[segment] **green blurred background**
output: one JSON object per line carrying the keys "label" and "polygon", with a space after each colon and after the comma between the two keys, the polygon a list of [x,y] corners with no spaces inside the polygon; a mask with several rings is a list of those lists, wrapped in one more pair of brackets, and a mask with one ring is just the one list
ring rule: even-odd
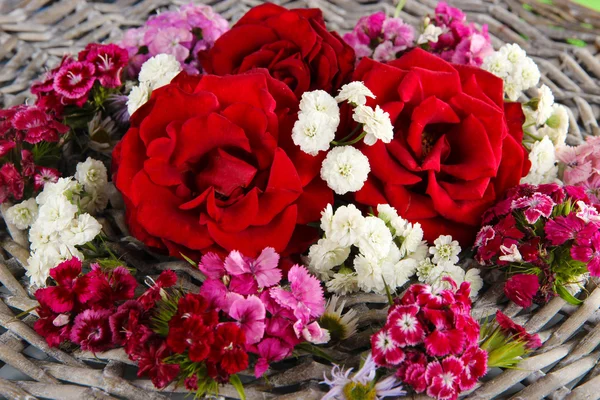
{"label": "green blurred background", "polygon": [[574,0],[574,2],[588,7],[594,9],[598,11],[600,11],[600,0]]}

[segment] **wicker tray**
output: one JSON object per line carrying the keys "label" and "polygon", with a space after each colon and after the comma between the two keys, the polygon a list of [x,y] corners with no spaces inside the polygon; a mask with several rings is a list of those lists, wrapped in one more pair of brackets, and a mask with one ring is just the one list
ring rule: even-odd
{"label": "wicker tray", "polygon": [[[36,306],[25,288],[23,264],[29,256],[25,239],[0,222],[0,359],[4,364],[0,371],[0,395],[10,399],[162,399],[182,396],[183,388],[171,386],[159,393],[149,381],[136,379],[134,366],[121,349],[98,354],[49,348],[31,327],[36,318],[34,311],[19,320],[15,316]],[[494,46],[498,47],[505,42],[516,42],[533,56],[542,71],[542,82],[551,88],[557,101],[568,106],[571,123],[567,143],[576,145],[588,135],[600,135],[597,121],[600,115],[600,14],[563,0],[553,0],[553,6],[533,0],[449,0],[450,4],[463,9],[471,21],[488,25]],[[474,305],[475,316],[483,318],[500,309],[542,337],[545,345],[515,370],[491,371],[486,381],[465,397],[469,399],[513,398],[532,399],[600,399],[600,393],[600,288],[590,281],[584,304],[576,308],[557,297],[543,307],[525,310],[503,300],[502,285],[487,285]],[[80,0],[0,0],[0,106],[19,104],[31,96],[27,87],[42,71],[55,65],[65,52],[75,53],[89,42],[117,41],[125,28],[142,24],[148,15],[171,4],[186,4],[188,0],[119,0],[109,3]],[[317,384],[330,366],[311,356],[305,355],[274,365],[269,372],[269,382],[247,380],[246,391],[248,398],[319,399],[324,395]],[[201,275],[186,263],[152,254],[128,235],[122,210],[111,209],[100,219],[112,243],[112,250],[143,275],[155,275],[165,269],[174,269],[185,286],[192,289],[199,287]],[[357,308],[360,316],[360,332],[337,347],[326,350],[332,358],[348,365],[358,362],[360,352],[368,348],[369,337],[385,318],[385,297],[361,294],[347,298],[346,306]],[[329,27],[341,31],[349,31],[360,16],[381,10],[393,13],[392,1],[352,0],[278,1],[287,7],[320,7],[323,11]],[[227,18],[234,21],[259,2],[252,0],[206,1]],[[434,9],[437,0],[409,0],[401,14],[404,20],[413,24]],[[236,397],[233,387],[224,386],[222,395]]]}

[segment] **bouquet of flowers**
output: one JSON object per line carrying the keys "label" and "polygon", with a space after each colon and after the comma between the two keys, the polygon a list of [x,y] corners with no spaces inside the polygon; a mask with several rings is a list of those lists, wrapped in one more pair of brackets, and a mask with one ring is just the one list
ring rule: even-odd
{"label": "bouquet of flowers", "polygon": [[[381,398],[415,392],[442,399],[456,399],[461,392],[473,389],[491,367],[514,368],[522,358],[541,345],[541,340],[499,312],[493,322],[477,321],[471,303],[494,275],[485,273],[489,267],[506,271],[505,295],[521,307],[544,303],[555,294],[574,304],[588,276],[600,276],[599,141],[591,137],[578,147],[567,147],[568,113],[541,81],[536,63],[515,43],[493,51],[487,29],[468,22],[463,12],[442,2],[415,27],[381,13],[365,16],[345,36],[328,30],[320,9],[288,9],[270,3],[253,7],[232,27],[208,6],[188,5],[153,16],[141,27],[128,30],[119,44],[90,44],[75,57],[67,56],[31,88],[36,103],[0,111],[0,201],[10,233],[20,231],[31,254],[24,267],[40,305],[35,329],[52,346],[76,347],[95,353],[121,347],[158,389],[180,383],[197,396],[218,393],[220,384],[231,383],[244,397],[241,375],[265,376],[270,366],[301,352],[312,352],[324,361],[360,328],[356,308],[343,314],[348,295],[361,291],[391,302],[384,324],[375,327],[364,363],[355,373],[336,365],[325,380],[331,399]],[[113,249],[129,242],[155,256],[185,259],[198,279],[178,286],[176,273],[159,268],[161,275],[126,267]],[[108,207],[124,220],[117,223],[126,238],[114,233],[106,220],[93,218]],[[136,290],[142,281],[149,287],[141,294]]]}

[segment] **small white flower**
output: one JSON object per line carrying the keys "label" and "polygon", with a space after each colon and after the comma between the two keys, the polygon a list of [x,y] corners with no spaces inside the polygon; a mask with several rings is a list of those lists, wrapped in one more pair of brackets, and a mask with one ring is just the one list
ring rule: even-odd
{"label": "small white flower", "polygon": [[416,274],[419,282],[426,283],[430,282],[430,277],[433,270],[437,267],[432,262],[430,258],[427,257],[420,262],[419,262],[417,267]]}
{"label": "small white flower", "polygon": [[505,55],[498,51],[491,54],[485,58],[481,68],[499,77],[504,79],[512,70],[512,64]]}
{"label": "small white flower", "polygon": [[61,232],[61,240],[73,246],[82,245],[91,241],[101,232],[102,228],[101,224],[89,214],[85,213],[78,216],[77,219],[73,219],[72,222],[68,228]]}
{"label": "small white flower", "polygon": [[53,231],[48,233],[44,231],[44,223],[38,219],[31,227],[29,231],[29,235],[30,247],[32,251],[39,251],[45,254],[54,254],[58,255],[59,251],[57,246],[58,240],[58,232]]}
{"label": "small white flower", "polygon": [[362,254],[378,259],[381,259],[386,257],[390,251],[390,248],[392,244],[392,236],[388,228],[383,220],[379,218],[371,216],[365,217],[365,222],[363,232],[358,241],[358,246]]}
{"label": "small white flower", "polygon": [[128,114],[131,116],[141,107],[149,100],[151,94],[151,90],[149,85],[145,83],[141,83],[137,86],[134,86],[131,90],[128,96],[127,104]]}
{"label": "small white flower", "polygon": [[80,198],[79,203],[82,209],[93,215],[98,214],[96,213],[103,211],[107,207],[109,198],[108,193],[108,187],[106,186],[100,189],[94,189],[86,193]]}
{"label": "small white flower", "polygon": [[358,286],[362,291],[366,292],[385,293],[385,287],[382,266],[382,261],[374,257],[360,254],[354,258],[354,268],[357,274]]}
{"label": "small white flower", "polygon": [[6,217],[9,223],[15,225],[17,229],[23,230],[26,229],[32,225],[36,218],[38,213],[38,207],[36,202],[34,198],[30,198],[9,208],[6,212]]}
{"label": "small white flower", "polygon": [[[345,300],[340,301],[340,297],[337,295],[333,295],[327,302],[325,311],[320,318],[320,324],[327,327],[334,326],[336,333],[334,339],[340,340],[344,340],[352,336],[357,332],[358,322],[358,312],[354,309],[349,309],[345,314],[344,312]],[[329,331],[333,331],[330,327]]]}
{"label": "small white flower", "polygon": [[100,161],[88,157],[85,162],[78,163],[74,177],[79,183],[83,185],[86,191],[101,189],[103,189],[108,182],[107,170],[104,164]]}
{"label": "small white flower", "polygon": [[358,283],[358,278],[357,273],[353,272],[341,272],[334,274],[332,279],[326,283],[326,286],[330,292],[340,295],[345,295],[357,292],[359,290]]}
{"label": "small white flower", "polygon": [[521,183],[536,184],[549,183],[557,181],[558,168],[556,158],[555,147],[547,135],[542,140],[534,143],[528,156],[531,163],[530,171],[526,177],[522,178]]}
{"label": "small white flower", "polygon": [[340,247],[338,243],[329,239],[320,239],[317,244],[312,245],[309,250],[308,258],[309,262],[309,270],[319,276],[321,280],[328,281],[333,275],[332,269],[343,264],[350,254],[350,247]]}
{"label": "small white flower", "polygon": [[429,247],[429,254],[433,255],[432,262],[438,264],[441,262],[448,262],[454,264],[458,263],[459,259],[458,255],[461,250],[461,248],[457,240],[452,240],[452,236],[448,235],[442,235],[435,239],[434,242],[435,247]]}
{"label": "small white flower", "polygon": [[342,206],[338,208],[333,216],[331,224],[331,233],[328,238],[337,243],[342,247],[348,247],[357,244],[364,232],[365,220],[360,210],[357,209],[355,205],[351,204],[347,206]]}
{"label": "small white flower", "polygon": [[340,90],[338,95],[335,99],[339,102],[347,101],[355,106],[360,105],[366,105],[367,97],[375,99],[375,95],[365,86],[363,82],[357,81],[353,81],[343,86]]}
{"label": "small white flower", "polygon": [[503,55],[511,64],[518,64],[527,58],[526,52],[517,44],[506,44],[499,49],[499,53]]}
{"label": "small white flower", "polygon": [[565,289],[573,296],[580,292],[585,286],[589,278],[589,274],[587,273],[572,278],[570,282],[565,284],[564,285]]}
{"label": "small white flower", "polygon": [[509,247],[505,247],[507,246],[501,245],[500,248],[501,252],[503,255],[499,257],[499,260],[509,262],[520,262],[522,261],[522,257],[518,249],[516,244],[513,244]]}
{"label": "small white flower", "polygon": [[425,44],[430,42],[437,43],[439,36],[443,33],[442,29],[430,23],[426,22],[426,26],[422,34],[418,37],[417,41],[417,45]]}
{"label": "small white flower", "polygon": [[504,83],[504,90],[506,97],[512,101],[516,101],[524,90],[526,90],[537,85],[541,76],[538,68],[534,61],[526,55],[525,51],[515,44],[508,44],[503,46],[496,52],[486,57],[482,65],[482,69],[486,70],[503,79]]}
{"label": "small white flower", "polygon": [[537,114],[536,123],[542,126],[553,113],[554,96],[553,96],[552,92],[548,86],[542,85],[539,90],[539,99],[537,107]]}
{"label": "small white flower", "polygon": [[416,252],[422,244],[423,237],[424,233],[421,227],[420,223],[410,224],[412,223],[407,223],[404,231],[399,233],[398,235],[401,239],[402,243],[400,248],[402,256],[403,257],[412,253]]}
{"label": "small white flower", "polygon": [[306,92],[302,95],[299,107],[300,109],[300,114],[305,114],[309,115],[317,113],[322,114],[328,117],[334,133],[340,121],[339,107],[336,100],[328,93],[322,90],[314,90],[316,91]]}
{"label": "small white flower", "polygon": [[332,228],[333,214],[334,216],[332,205],[328,204],[323,210],[321,213],[320,227],[324,232],[326,237],[330,237],[332,233]]}
{"label": "small white flower", "polygon": [[43,191],[35,198],[38,205],[44,205],[47,200],[59,196],[63,196],[72,201],[73,199],[77,199],[83,188],[81,184],[76,181],[71,177],[66,178],[60,178],[55,182],[47,182],[44,187]]}
{"label": "small white flower", "polygon": [[464,278],[464,281],[469,282],[471,286],[471,293],[470,298],[476,298],[479,292],[483,286],[483,281],[480,275],[480,270],[476,268],[472,268],[467,271]]}
{"label": "small white flower", "polygon": [[329,116],[324,113],[314,111],[309,113],[300,113],[297,121],[296,121],[292,130],[292,138],[294,143],[304,152],[313,156],[317,155],[319,151],[327,151],[330,147],[330,143],[335,137],[335,131],[337,126],[333,125]]}
{"label": "small white flower", "polygon": [[368,158],[356,148],[349,146],[341,146],[330,150],[322,164],[321,173],[321,178],[327,182],[328,186],[338,194],[341,195],[351,192],[355,192],[361,189],[367,179],[370,169]]}
{"label": "small white flower", "polygon": [[569,118],[567,110],[565,106],[556,103],[552,105],[552,114],[546,121],[546,125],[539,129],[537,133],[541,136],[548,136],[556,148],[564,146],[569,127]]}
{"label": "small white flower", "polygon": [[46,281],[49,276],[49,271],[56,266],[57,263],[52,259],[48,257],[44,254],[40,252],[35,252],[28,258],[27,263],[25,267],[26,271],[26,276],[30,277],[30,284],[39,287],[46,287]]}
{"label": "small white flower", "polygon": [[363,141],[368,145],[374,145],[379,140],[385,143],[390,143],[394,136],[393,127],[390,118],[389,113],[385,112],[377,105],[375,109],[368,106],[360,105],[355,108],[353,118],[356,122],[363,124],[363,129],[366,134]]}
{"label": "small white flower", "polygon": [[382,267],[382,273],[385,281],[392,290],[405,284],[417,271],[418,263],[416,260],[410,258],[400,259],[400,251],[396,245],[392,244],[389,255],[383,260]]}
{"label": "small white flower", "polygon": [[181,70],[181,65],[174,56],[167,54],[159,54],[148,59],[142,66],[138,78],[139,82],[147,84],[151,90],[154,90],[170,83],[173,78],[178,75]]}
{"label": "small white flower", "polygon": [[430,278],[432,281],[428,283],[439,290],[448,289],[452,288],[451,287],[450,283],[445,281],[444,278],[451,278],[458,286],[464,281],[465,275],[465,271],[460,267],[451,263],[440,263],[431,272]]}
{"label": "small white flower", "polygon": [[65,196],[55,196],[48,199],[39,209],[39,214],[36,223],[41,224],[42,230],[44,233],[48,234],[52,232],[60,232],[69,226],[78,210],[77,206],[68,201]]}

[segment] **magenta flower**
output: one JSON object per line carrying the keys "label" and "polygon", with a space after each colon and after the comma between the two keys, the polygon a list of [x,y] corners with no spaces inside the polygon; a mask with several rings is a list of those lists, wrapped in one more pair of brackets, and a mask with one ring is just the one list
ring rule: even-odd
{"label": "magenta flower", "polygon": [[291,291],[287,291],[278,287],[270,289],[270,294],[275,301],[280,305],[293,311],[296,318],[304,324],[312,317],[320,317],[323,313],[325,309],[325,302],[322,288],[318,279],[310,275],[306,268],[294,264],[288,273],[288,279]]}
{"label": "magenta flower", "polygon": [[22,199],[24,191],[24,182],[23,178],[12,162],[6,162],[0,169],[0,203],[4,202],[9,195],[12,195],[14,199],[18,200]]}
{"label": "magenta flower", "polygon": [[539,281],[537,275],[525,274],[517,274],[509,278],[505,284],[504,292],[509,299],[521,307],[525,308],[531,306],[533,298],[539,289]]}
{"label": "magenta flower", "polygon": [[280,269],[278,269],[279,256],[272,247],[268,247],[263,250],[256,260],[244,256],[237,251],[232,251],[225,260],[224,266],[228,273],[241,279],[246,280],[255,280],[259,288],[261,289],[273,286],[279,283],[282,275]]}
{"label": "magenta flower", "polygon": [[46,306],[56,313],[64,313],[72,311],[77,302],[81,303],[85,302],[86,293],[88,290],[85,280],[80,279],[82,263],[78,258],[73,258],[59,264],[59,265],[51,269],[49,273],[52,278],[57,282],[57,286],[51,286],[39,289],[34,293],[40,303]]}
{"label": "magenta flower", "polygon": [[134,291],[137,286],[137,282],[127,268],[121,266],[105,272],[98,264],[92,264],[90,273],[85,276],[87,287],[85,295],[86,300],[91,304],[108,308],[112,306],[115,302],[134,298]]}
{"label": "magenta flower", "polygon": [[470,390],[475,386],[480,376],[484,376],[487,371],[487,365],[488,353],[477,346],[470,346],[463,354],[461,358],[464,368],[462,375],[460,377],[460,381],[459,385],[461,390]]}
{"label": "magenta flower", "polygon": [[258,343],[263,338],[265,330],[265,322],[266,312],[265,307],[261,300],[253,295],[243,299],[239,299],[233,302],[229,310],[230,317],[234,319],[243,331],[245,335],[247,345]]}
{"label": "magenta flower", "polygon": [[54,168],[46,167],[36,167],[35,171],[34,180],[34,189],[37,191],[42,189],[47,182],[56,183],[60,176],[60,172]]}
{"label": "magenta flower", "polygon": [[102,86],[109,88],[116,88],[121,86],[121,72],[128,62],[128,51],[114,44],[103,45],[94,43],[89,43],[84,50],[79,53],[78,59],[82,61],[88,61],[95,65],[95,74]]}
{"label": "magenta flower", "polygon": [[14,141],[0,140],[0,157],[4,157],[7,154],[14,148],[15,148],[16,144]]}
{"label": "magenta flower", "polygon": [[430,355],[437,356],[445,356],[449,354],[460,354],[464,349],[466,342],[466,337],[464,332],[458,329],[446,329],[438,326],[437,329],[427,336],[424,341],[427,351]]}
{"label": "magenta flower", "polygon": [[81,62],[75,61],[65,65],[64,64],[56,74],[53,85],[53,89],[59,94],[70,100],[80,107],[87,101],[87,96],[95,81],[95,69],[94,64],[86,61]]}
{"label": "magenta flower", "polygon": [[25,134],[23,141],[33,144],[43,141],[50,142],[58,142],[61,135],[67,133],[70,129],[69,127],[60,123],[39,107],[32,106],[24,109],[16,113],[13,119],[12,123],[15,129],[22,130]]}
{"label": "magenta flower", "polygon": [[600,233],[597,227],[595,227],[595,232],[587,244],[583,243],[576,243],[571,249],[571,255],[573,259],[587,263],[588,270],[592,276],[600,276]]}
{"label": "magenta flower", "polygon": [[546,238],[550,241],[553,246],[558,246],[563,244],[569,240],[573,240],[577,238],[579,232],[585,228],[586,224],[582,219],[572,213],[567,216],[559,216],[553,219],[548,220],[544,228],[546,234]]}
{"label": "magenta flower", "polygon": [[292,347],[288,344],[277,338],[266,338],[257,345],[257,352],[259,356],[254,369],[256,378],[260,377],[265,373],[268,368],[270,363],[280,361],[292,354]]}
{"label": "magenta flower", "polygon": [[535,224],[541,216],[547,218],[551,216],[555,203],[548,195],[537,193],[535,193],[528,197],[522,197],[512,201],[512,208],[522,210],[527,221],[531,224]]}
{"label": "magenta flower", "polygon": [[420,323],[417,318],[419,307],[415,305],[397,306],[389,313],[387,325],[389,326],[390,333],[396,342],[400,344],[401,347],[409,346],[413,346],[421,343],[425,336],[425,333]]}
{"label": "magenta flower", "polygon": [[398,343],[393,338],[389,331],[384,328],[371,337],[371,351],[375,362],[378,366],[387,367],[397,366],[399,364],[405,359],[405,354]]}
{"label": "magenta flower", "polygon": [[445,358],[442,362],[436,361],[429,363],[425,373],[425,378],[428,384],[427,395],[439,399],[456,399],[460,391],[461,376],[464,370],[464,364],[460,359],[452,356]]}
{"label": "magenta flower", "polygon": [[82,350],[94,352],[98,352],[106,350],[112,347],[112,333],[109,322],[109,318],[113,313],[109,310],[97,310],[87,309],[80,314],[75,318],[74,325],[71,331],[71,341],[76,344],[80,345]]}

